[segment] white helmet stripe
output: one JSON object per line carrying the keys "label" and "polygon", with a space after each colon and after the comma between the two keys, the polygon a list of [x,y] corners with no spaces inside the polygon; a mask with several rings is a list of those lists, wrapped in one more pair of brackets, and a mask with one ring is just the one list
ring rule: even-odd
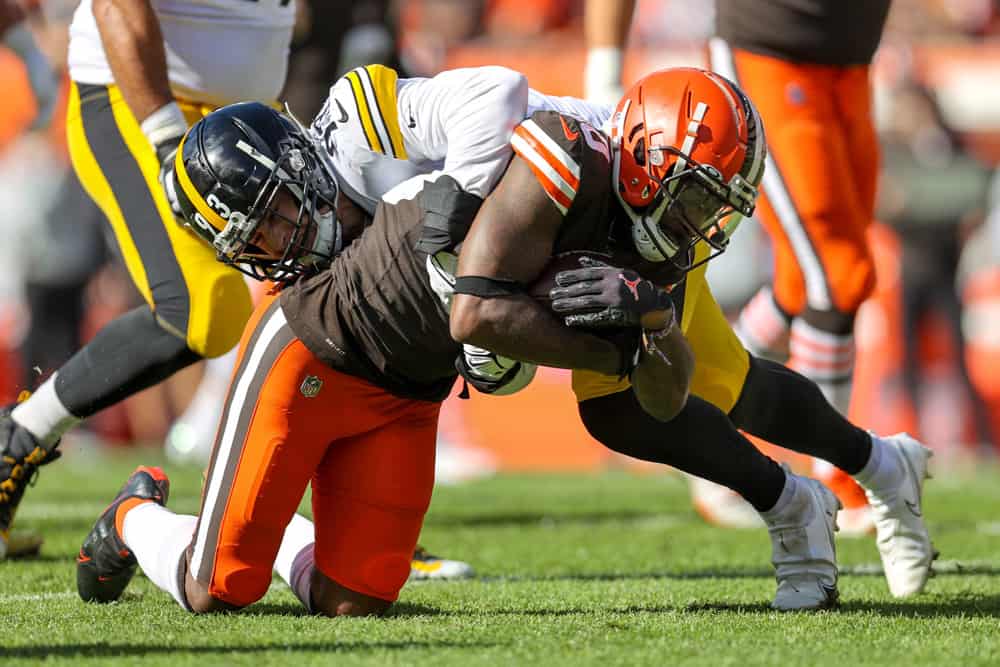
{"label": "white helmet stripe", "polygon": [[[676,175],[684,171],[687,165],[686,156],[690,155],[694,147],[698,131],[708,110],[708,106],[703,102],[698,102],[691,120],[688,125],[685,137],[681,147],[681,153],[671,170],[671,175]],[[675,193],[678,186],[678,181],[672,181],[668,189],[671,194]]]}

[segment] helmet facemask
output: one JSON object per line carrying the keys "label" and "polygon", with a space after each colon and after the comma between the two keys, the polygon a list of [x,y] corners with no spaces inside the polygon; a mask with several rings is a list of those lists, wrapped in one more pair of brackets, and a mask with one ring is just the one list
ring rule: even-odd
{"label": "helmet facemask", "polygon": [[[270,174],[260,188],[249,212],[245,216],[237,212],[232,213],[225,228],[217,234],[213,244],[222,259],[257,279],[289,282],[329,264],[342,247],[341,228],[335,214],[339,190],[335,180],[326,169],[307,137],[304,143],[295,141],[284,149],[275,162],[243,141],[237,142],[237,147],[271,170]],[[260,224],[272,216],[292,225],[293,232],[279,259],[264,252],[252,243]],[[298,205],[295,217],[289,217],[278,210],[279,193],[283,190],[290,194]]]}
{"label": "helmet facemask", "polygon": [[[744,216],[752,215],[755,206],[756,190],[737,173],[727,184],[715,166],[700,163],[672,146],[651,147],[641,159],[657,167],[673,160],[674,166],[664,178],[650,177],[659,186],[650,204],[640,209],[626,204],[624,208],[633,222],[633,239],[641,255],[649,261],[670,261],[680,272],[687,272],[724,252],[732,235]],[[695,262],[695,246],[703,240],[712,250],[708,256]]]}

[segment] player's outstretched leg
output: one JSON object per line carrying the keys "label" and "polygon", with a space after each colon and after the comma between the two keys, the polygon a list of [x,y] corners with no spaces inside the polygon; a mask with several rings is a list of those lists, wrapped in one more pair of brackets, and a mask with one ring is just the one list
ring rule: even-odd
{"label": "player's outstretched leg", "polygon": [[836,515],[841,505],[835,495],[818,481],[792,474],[786,469],[786,483],[781,496],[773,508],[760,513],[769,530],[772,546],[772,562],[776,570],[777,591],[771,608],[783,611],[815,610],[836,606],[839,596],[837,587],[838,573],[835,548],[834,533],[837,529]]}
{"label": "player's outstretched leg", "polygon": [[797,372],[765,360],[753,359],[740,399],[730,415],[736,425],[750,433],[786,448],[826,460],[854,477],[863,488],[872,504],[880,553],[891,592],[900,597],[919,593],[926,583],[935,554],[922,513],[921,496],[930,452],[906,434],[899,434],[886,438],[875,436],[852,424],[831,406],[816,385]]}
{"label": "player's outstretched leg", "polygon": [[119,598],[132,578],[137,568],[137,559],[122,537],[125,514],[140,504],[154,502],[162,506],[166,503],[169,491],[169,480],[160,468],[140,466],[131,475],[109,506],[105,509],[84,541],[77,557],[77,586],[80,597],[87,602],[112,602]]}
{"label": "player's outstretched leg", "polygon": [[[28,431],[11,419],[11,407],[0,409],[0,559],[7,557],[11,541],[11,528],[15,514],[27,487],[37,473],[38,467],[54,460],[61,455],[56,449],[58,441],[46,448]],[[16,553],[18,545],[14,543]]]}
{"label": "player's outstretched leg", "polygon": [[874,516],[878,547],[890,592],[897,597],[906,597],[922,591],[929,577],[932,563],[936,556],[923,516],[922,501],[923,482],[928,476],[928,462],[933,452],[904,432],[887,437],[872,436],[872,454],[867,465],[854,476],[865,489]]}

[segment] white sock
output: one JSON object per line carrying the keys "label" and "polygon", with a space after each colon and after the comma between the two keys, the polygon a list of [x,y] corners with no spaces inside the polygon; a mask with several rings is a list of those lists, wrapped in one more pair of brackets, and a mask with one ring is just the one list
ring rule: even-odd
{"label": "white sock", "polygon": [[797,495],[797,485],[796,477],[785,468],[786,480],[782,492],[774,506],[769,510],[760,512],[761,517],[770,525],[779,521],[785,514],[792,505]]}
{"label": "white sock", "polygon": [[872,450],[869,460],[861,470],[853,476],[864,488],[872,490],[893,489],[899,485],[903,474],[903,470],[898,457],[889,445],[881,438],[871,434]]}
{"label": "white sock", "polygon": [[58,373],[53,373],[29,398],[15,407],[11,415],[13,420],[28,431],[45,447],[50,446],[60,439],[64,433],[82,420],[78,417],[72,415],[59,399],[55,391],[55,381]]}
{"label": "white sock", "polygon": [[141,503],[126,513],[123,523],[122,536],[125,543],[131,549],[144,573],[156,586],[167,592],[184,608],[190,611],[184,592],[184,569],[182,563],[186,549],[190,545],[197,522],[197,517],[189,515],[178,515],[154,502]]}
{"label": "white sock", "polygon": [[296,513],[286,528],[274,565],[274,569],[282,580],[286,582],[298,598],[311,613],[313,611],[310,591],[314,559],[315,530],[313,522]]}
{"label": "white sock", "polygon": [[734,331],[746,349],[755,356],[784,364],[789,358],[789,348],[790,322],[777,306],[770,288],[765,286],[760,290],[742,310],[734,327]]}
{"label": "white sock", "polygon": [[850,404],[855,353],[854,334],[833,334],[813,326],[801,318],[796,318],[791,325],[789,366],[817,384],[828,401],[843,415],[847,415]]}

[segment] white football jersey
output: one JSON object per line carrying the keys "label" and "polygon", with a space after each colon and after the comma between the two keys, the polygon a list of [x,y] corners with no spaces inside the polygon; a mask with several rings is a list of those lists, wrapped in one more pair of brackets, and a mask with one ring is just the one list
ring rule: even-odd
{"label": "white football jersey", "polygon": [[[169,81],[174,94],[187,100],[213,105],[220,105],[243,100],[274,101],[280,93],[286,76],[289,47],[295,15],[295,0],[150,0],[158,18],[166,47]],[[92,9],[92,0],[82,0],[75,13],[70,28],[68,63],[71,78],[80,83],[107,85],[114,82]]]}
{"label": "white football jersey", "polygon": [[372,212],[378,199],[406,180],[419,189],[421,180],[414,176],[448,174],[466,191],[484,198],[497,183],[513,154],[509,141],[514,128],[535,111],[546,109],[564,112],[600,128],[609,118],[614,108],[571,98],[547,96],[530,89],[523,74],[497,66],[449,70],[430,78],[400,79],[395,71],[377,64],[354,69],[332,85],[327,101],[310,128],[315,138],[324,146],[342,186],[352,199]]}

